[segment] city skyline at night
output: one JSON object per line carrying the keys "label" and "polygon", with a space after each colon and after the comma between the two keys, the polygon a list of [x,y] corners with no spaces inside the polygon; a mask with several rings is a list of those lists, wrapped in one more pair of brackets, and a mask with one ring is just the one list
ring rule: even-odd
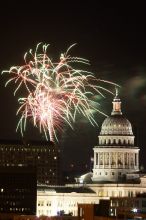
{"label": "city skyline at night", "polygon": [[[13,2],[13,4],[1,7],[8,13],[1,13],[0,18],[1,27],[0,46],[1,50],[0,54],[1,72],[14,64],[18,65],[23,63],[23,56],[24,52],[33,47],[39,42],[51,44],[50,56],[55,58],[65,49],[73,43],[77,43],[72,52],[73,55],[86,58],[90,61],[90,69],[98,78],[111,81],[121,86],[120,95],[123,105],[123,113],[129,120],[133,126],[134,133],[136,137],[136,144],[141,148],[140,160],[140,164],[146,167],[145,158],[144,159],[146,144],[145,138],[146,126],[145,122],[146,92],[146,35],[145,31],[146,21],[146,16],[141,4],[130,7],[122,6],[105,6],[87,2],[82,5],[78,3],[71,6],[64,3],[55,4],[50,7],[43,7],[43,11],[39,9],[39,5],[24,5],[22,11],[19,3]],[[97,144],[100,127],[104,117],[96,114],[95,118],[99,126],[93,127],[80,117],[74,125],[74,131],[66,126],[60,137],[60,144],[64,153],[63,156],[67,167],[71,164],[77,163],[77,168],[84,164],[89,163],[90,158],[93,154],[92,148]],[[18,118],[16,115],[16,109],[18,105],[16,98],[12,93],[14,89],[13,84],[9,89],[4,87],[6,80],[5,76],[1,76],[0,98],[1,102],[0,117],[0,139],[16,140],[21,139],[21,135],[15,131]],[[108,115],[110,115],[113,96],[107,94],[106,98],[100,100],[100,108]],[[25,137],[27,139],[35,139],[40,140],[45,138],[31,125]],[[82,162],[80,158],[82,154],[84,158]],[[113,93],[115,89],[113,86]]]}

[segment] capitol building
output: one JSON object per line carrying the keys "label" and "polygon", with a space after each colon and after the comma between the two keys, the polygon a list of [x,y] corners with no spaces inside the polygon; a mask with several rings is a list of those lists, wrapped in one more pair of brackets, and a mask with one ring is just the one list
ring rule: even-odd
{"label": "capitol building", "polygon": [[113,109],[110,117],[107,117],[104,121],[102,125],[101,130],[99,137],[99,146],[94,146],[94,161],[93,176],[92,178],[93,182],[100,181],[118,182],[122,182],[129,177],[127,176],[131,174],[134,180],[137,176],[135,175],[139,170],[139,148],[134,145],[134,137],[131,124],[122,114],[121,109],[121,102],[117,93],[113,101]]}
{"label": "capitol building", "polygon": [[76,179],[76,184],[71,184],[63,186],[44,186],[42,185],[38,186],[37,195],[37,215],[56,215],[59,211],[64,210],[65,213],[72,213],[74,216],[77,215],[77,211],[78,204],[83,203],[87,203],[98,204],[101,199],[106,199],[108,200],[112,197],[134,197],[138,194],[142,193],[146,193],[146,176],[141,174],[139,170],[139,152],[140,150],[138,146],[135,146],[134,139],[135,138],[132,130],[132,126],[128,119],[123,116],[121,108],[121,101],[118,95],[117,91],[113,101],[113,108],[110,116],[105,119],[102,124],[101,129],[99,136],[99,140],[98,145],[93,148],[94,153],[94,157],[93,168],[92,172],[84,174]]}

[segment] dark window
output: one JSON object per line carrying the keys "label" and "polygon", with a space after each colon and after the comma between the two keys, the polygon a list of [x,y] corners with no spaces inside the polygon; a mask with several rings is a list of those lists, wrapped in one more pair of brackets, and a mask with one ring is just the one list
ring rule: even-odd
{"label": "dark window", "polygon": [[142,207],[146,207],[146,200],[142,200]]}

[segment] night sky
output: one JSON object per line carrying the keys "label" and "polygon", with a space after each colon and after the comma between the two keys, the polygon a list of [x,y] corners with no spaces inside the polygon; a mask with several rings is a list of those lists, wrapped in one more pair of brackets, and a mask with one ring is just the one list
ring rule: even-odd
{"label": "night sky", "polygon": [[[73,43],[78,43],[71,51],[71,55],[85,58],[90,60],[90,65],[89,70],[93,72],[97,78],[113,81],[121,86],[120,93],[123,114],[129,119],[133,126],[133,130],[136,137],[136,145],[140,147],[140,164],[146,166],[145,154],[146,142],[145,136],[146,132],[146,114],[145,112],[146,104],[146,15],[144,5],[136,4],[131,6],[125,5],[103,5],[96,2],[98,1],[86,1],[87,3],[81,4],[69,1],[60,1],[53,4],[48,1],[23,2],[23,4],[17,4],[17,0],[4,6],[1,5],[0,22],[0,72],[5,69],[9,69],[12,65],[23,65],[23,54],[31,48],[34,49],[37,43],[41,42],[50,44],[48,51],[51,57],[55,59]],[[102,115],[94,115],[100,127],[93,127],[80,116],[74,126],[74,131],[66,127],[61,135],[59,144],[63,154],[64,168],[68,169],[70,164],[75,164],[73,169],[84,168],[86,163],[90,169],[90,158],[93,153],[92,147],[98,144],[98,136],[101,124],[104,119]],[[15,86],[3,87],[8,76],[1,76],[0,97],[1,104],[0,107],[0,139],[16,140],[21,138],[21,134],[15,132],[16,126],[19,118],[16,115],[18,104],[16,99],[20,96],[13,97],[13,93]],[[35,128],[29,125],[24,138],[28,140],[32,139],[37,140],[44,140],[43,135]],[[110,115],[112,108],[112,95],[105,94],[106,98],[100,100],[100,107],[106,114]],[[114,92],[114,87],[109,88]]]}

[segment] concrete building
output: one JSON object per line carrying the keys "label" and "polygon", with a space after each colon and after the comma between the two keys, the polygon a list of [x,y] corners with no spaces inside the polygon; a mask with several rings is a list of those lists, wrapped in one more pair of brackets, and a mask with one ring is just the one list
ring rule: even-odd
{"label": "concrete building", "polygon": [[137,178],[137,176],[133,174],[139,172],[139,148],[134,145],[134,137],[131,123],[122,115],[120,98],[119,98],[117,93],[113,101],[113,109],[110,117],[107,117],[104,121],[102,125],[101,130],[99,137],[99,145],[94,147],[94,159],[93,176],[92,178],[93,182],[105,181],[112,182],[125,182],[127,175],[131,176],[133,178]]}
{"label": "concrete building", "polygon": [[9,141],[11,142],[5,141],[1,141],[0,144],[0,166],[4,169],[7,167],[29,167],[35,167],[37,171],[37,180],[38,184],[46,184],[55,185],[60,184],[60,151],[56,145],[55,145],[51,142],[28,142],[30,143],[24,142],[19,142]]}
{"label": "concrete building", "polygon": [[11,213],[29,215],[35,215],[36,213],[36,204],[37,186],[36,169],[32,168],[26,169],[26,167],[5,167],[7,168],[0,167],[0,213]]}
{"label": "concrete building", "polygon": [[[131,123],[123,115],[121,109],[121,102],[117,92],[113,101],[113,109],[111,115],[105,119],[101,127],[101,131],[99,137],[99,144],[93,148],[94,154],[93,172],[88,173],[84,174],[78,178],[76,178],[77,182],[76,184],[71,184],[63,188],[63,191],[59,190],[54,187],[48,189],[48,186],[44,186],[41,188],[38,187],[37,196],[37,215],[46,214],[50,215],[54,215],[60,210],[64,210],[65,214],[71,212],[75,215],[77,215],[78,205],[80,203],[89,204],[99,204],[100,199],[110,200],[110,197],[134,197],[140,193],[146,193],[146,176],[140,174],[139,169],[139,150],[138,146],[135,146],[134,140],[134,136]],[[83,188],[88,191],[81,192]],[[81,189],[78,192],[77,189]],[[68,190],[70,187],[70,191]]]}
{"label": "concrete building", "polygon": [[97,202],[97,196],[95,192],[89,188],[81,186],[38,186],[37,205],[37,216],[44,215],[51,216],[58,215],[62,210],[66,214],[72,214],[73,216],[77,216],[78,212],[77,207],[78,207],[78,203],[87,203],[89,202],[93,203]]}
{"label": "concrete building", "polygon": [[112,216],[117,216],[118,220],[120,218],[126,219],[135,218],[146,218],[146,193],[140,193],[139,195],[138,193],[136,197],[112,197],[110,198],[110,202],[109,215]]}

